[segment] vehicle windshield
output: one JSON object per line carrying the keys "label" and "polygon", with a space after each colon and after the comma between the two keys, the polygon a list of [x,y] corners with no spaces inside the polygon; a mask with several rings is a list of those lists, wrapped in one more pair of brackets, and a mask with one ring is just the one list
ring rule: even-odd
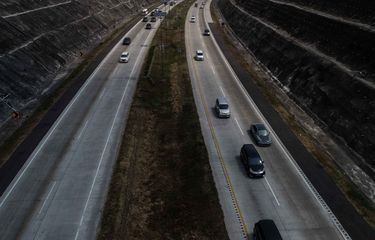
{"label": "vehicle windshield", "polygon": [[220,104],[219,107],[221,109],[227,109],[230,107],[226,104]]}
{"label": "vehicle windshield", "polygon": [[250,168],[254,171],[260,171],[264,169],[264,166],[260,164],[255,164],[257,165],[250,165]]}
{"label": "vehicle windshield", "polygon": [[269,134],[267,130],[259,130],[259,132],[258,132],[260,136],[268,136]]}
{"label": "vehicle windshield", "polygon": [[129,54],[126,53],[122,54],[122,57],[127,57],[128,55]]}

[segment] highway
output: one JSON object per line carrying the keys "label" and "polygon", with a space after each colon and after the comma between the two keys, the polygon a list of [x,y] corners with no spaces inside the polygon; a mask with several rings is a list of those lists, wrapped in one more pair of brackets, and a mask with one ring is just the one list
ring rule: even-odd
{"label": "highway", "polygon": [[[231,239],[251,239],[252,229],[255,223],[261,219],[273,219],[278,227],[284,239],[350,239],[350,238],[332,213],[324,203],[315,193],[314,189],[286,149],[243,87],[218,47],[212,36],[203,36],[203,31],[212,20],[209,9],[210,2],[209,0],[203,9],[192,6],[189,11],[185,25],[185,35],[187,58],[194,94],[204,138],[209,153],[210,161],[224,214],[228,233]],[[251,123],[262,122],[266,124],[271,131],[273,142],[271,147],[256,147],[265,162],[266,174],[264,178],[256,179],[249,179],[239,158],[241,145],[252,142],[248,132]],[[215,115],[213,109],[215,99],[220,96],[226,96],[232,113],[230,119],[218,119]],[[197,49],[203,50],[205,59],[197,62],[194,57]],[[194,24],[189,21],[191,16],[195,16],[197,20]]]}
{"label": "highway", "polygon": [[[128,46],[124,46],[121,41],[114,47],[86,81],[47,133],[0,198],[0,239],[95,239],[101,214],[112,173],[112,167],[117,157],[128,112],[130,108],[138,77],[149,46],[160,23],[158,19],[151,30],[145,30],[145,22],[139,22],[125,35],[132,38],[132,43]],[[130,54],[129,63],[119,63],[120,53],[127,50]]]}

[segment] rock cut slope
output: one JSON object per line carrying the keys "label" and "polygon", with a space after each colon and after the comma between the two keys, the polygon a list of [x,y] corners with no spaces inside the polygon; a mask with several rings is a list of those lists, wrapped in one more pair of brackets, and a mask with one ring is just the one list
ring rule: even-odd
{"label": "rock cut slope", "polygon": [[[99,44],[101,40],[115,29],[116,25],[128,21],[134,15],[139,13],[142,7],[150,4],[156,0],[73,0],[69,1],[59,0],[47,0],[43,1],[35,0],[27,1],[17,0],[1,1],[0,9],[0,97],[8,96],[6,102],[17,109],[21,110],[30,105],[37,105],[40,97],[59,81],[54,79],[73,61],[79,57],[87,50]],[[7,105],[0,103],[0,127],[9,119],[11,110]]]}
{"label": "rock cut slope", "polygon": [[[277,0],[218,0],[218,5],[229,25],[241,40],[263,65],[267,67],[278,80],[283,89],[304,109],[318,122],[340,139],[344,140],[347,145],[366,160],[362,164],[374,178],[373,171],[375,164],[375,63],[373,59],[375,55],[375,32],[372,28],[373,16],[370,12],[366,11],[359,17],[360,7],[351,9],[353,1],[341,1],[340,6],[335,10],[333,1],[320,1],[296,0],[285,1]],[[361,7],[365,8],[369,3],[369,10],[373,6],[366,0]],[[360,20],[367,26],[362,28]],[[323,11],[327,5],[327,12]],[[352,16],[355,21],[347,17]]]}

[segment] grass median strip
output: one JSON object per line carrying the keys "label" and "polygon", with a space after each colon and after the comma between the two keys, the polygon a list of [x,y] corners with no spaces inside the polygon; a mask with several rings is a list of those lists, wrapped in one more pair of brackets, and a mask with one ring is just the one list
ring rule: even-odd
{"label": "grass median strip", "polygon": [[222,213],[214,183],[195,105],[186,61],[184,37],[184,23],[188,8],[194,1],[190,0],[175,7],[163,21],[150,47],[148,56],[139,80],[128,119],[121,149],[114,170],[107,199],[101,221],[101,229],[98,235],[98,239],[228,239]]}

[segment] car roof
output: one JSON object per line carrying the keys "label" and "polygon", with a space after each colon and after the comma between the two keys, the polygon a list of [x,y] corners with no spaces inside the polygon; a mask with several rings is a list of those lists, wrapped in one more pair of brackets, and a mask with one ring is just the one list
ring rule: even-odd
{"label": "car roof", "polygon": [[282,240],[282,238],[273,220],[269,219],[265,219],[257,222],[258,228],[262,235],[263,237],[264,235],[265,239],[269,239]]}
{"label": "car roof", "polygon": [[121,56],[122,55],[128,55],[130,53],[126,52],[122,52]]}
{"label": "car roof", "polygon": [[203,53],[203,51],[199,49],[195,52],[200,53],[204,54]]}
{"label": "car roof", "polygon": [[225,97],[221,96],[217,98],[218,103],[221,104],[228,104],[228,103]]}
{"label": "car roof", "polygon": [[255,147],[253,144],[245,144],[244,143],[243,148],[246,152],[249,157],[252,158],[257,158],[261,159],[260,156]]}
{"label": "car roof", "polygon": [[267,130],[264,124],[262,123],[255,123],[257,124],[252,124],[259,130]]}

